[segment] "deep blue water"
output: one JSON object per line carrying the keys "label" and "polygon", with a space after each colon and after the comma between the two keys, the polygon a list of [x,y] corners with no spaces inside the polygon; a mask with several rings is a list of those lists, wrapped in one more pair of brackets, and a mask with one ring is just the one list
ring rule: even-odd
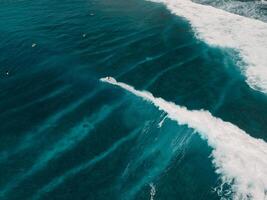
{"label": "deep blue water", "polygon": [[234,50],[214,48],[196,39],[193,31],[186,20],[173,15],[162,5],[140,0],[79,0],[49,1],[3,0],[0,7],[0,128],[0,191],[1,199],[15,200],[30,199],[62,199],[66,200],[103,199],[151,199],[151,190],[155,187],[156,193],[153,199],[211,200],[220,199],[220,195],[212,189],[220,185],[220,177],[216,174],[210,158],[211,148],[193,130],[166,119],[162,127],[157,126],[166,114],[149,103],[118,88],[99,82],[100,77],[111,76],[138,89],[147,90],[157,96],[184,106],[190,109],[208,109],[213,115],[236,125],[254,137],[267,141],[267,95],[249,88],[235,63],[241,59]]}

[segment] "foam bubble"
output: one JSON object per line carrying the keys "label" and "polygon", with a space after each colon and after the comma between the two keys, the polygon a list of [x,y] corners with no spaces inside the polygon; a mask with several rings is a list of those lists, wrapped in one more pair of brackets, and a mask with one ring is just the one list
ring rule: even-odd
{"label": "foam bubble", "polygon": [[198,38],[203,40],[212,45],[236,49],[240,54],[247,66],[240,66],[244,74],[247,78],[247,82],[251,88],[267,93],[267,61],[266,57],[267,47],[267,24],[261,21],[241,16],[209,6],[195,3],[189,0],[150,0],[154,2],[164,3],[171,12],[187,19],[195,30]]}
{"label": "foam bubble", "polygon": [[186,108],[164,100],[164,99],[155,97],[149,92],[136,90],[132,87],[124,83],[118,82],[114,79],[106,78],[102,78],[101,81],[118,86],[126,90],[143,99],[152,103],[161,110],[167,113],[167,117],[175,121],[180,125],[186,125],[199,133],[203,139],[206,139],[208,143],[213,149],[212,153],[213,163],[216,168],[216,173],[220,174],[223,183],[231,184],[234,199],[248,199],[263,200],[267,199],[267,143],[260,139],[256,139],[247,134],[246,132],[234,125],[219,118],[212,116],[210,112],[202,110],[195,110],[191,111]]}

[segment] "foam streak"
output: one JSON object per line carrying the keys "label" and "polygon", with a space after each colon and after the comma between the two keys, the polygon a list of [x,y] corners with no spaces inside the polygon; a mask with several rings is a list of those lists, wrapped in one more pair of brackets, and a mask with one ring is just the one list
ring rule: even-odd
{"label": "foam streak", "polygon": [[111,146],[111,147],[104,152],[98,155],[91,160],[88,161],[78,166],[71,169],[61,176],[55,178],[49,183],[42,188],[36,193],[32,199],[32,200],[36,200],[40,198],[46,193],[50,192],[54,190],[66,180],[76,175],[83,170],[84,170],[92,166],[106,158],[108,156],[115,151],[126,142],[127,142],[133,139],[137,134],[140,130],[138,129],[136,129],[128,135],[122,138]]}
{"label": "foam streak", "polygon": [[88,127],[84,127],[84,123],[80,123],[78,126],[74,127],[71,129],[69,134],[65,136],[60,140],[53,145],[47,150],[42,153],[38,158],[32,167],[28,171],[18,175],[8,183],[6,185],[0,192],[0,197],[2,196],[6,196],[9,192],[15,188],[25,180],[25,179],[30,177],[46,167],[47,163],[48,163],[52,160],[55,159],[67,151],[71,150],[72,149],[82,141],[93,130],[96,125],[107,118],[114,110],[120,106],[120,103],[110,108],[106,106],[101,109],[97,114],[92,116],[88,121],[90,121],[90,123]]}

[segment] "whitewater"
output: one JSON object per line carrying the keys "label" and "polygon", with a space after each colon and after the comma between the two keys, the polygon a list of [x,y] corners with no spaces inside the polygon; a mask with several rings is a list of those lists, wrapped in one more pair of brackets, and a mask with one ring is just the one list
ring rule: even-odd
{"label": "whitewater", "polygon": [[242,61],[237,60],[237,64],[240,66],[241,70],[246,77],[246,81],[252,89],[267,93],[267,58],[266,54],[267,50],[267,24],[261,21],[234,14],[211,6],[198,4],[188,0],[150,0],[153,2],[161,3],[165,4],[170,11],[174,14],[183,17],[189,21],[196,33],[196,37],[204,41],[213,46],[216,46],[234,49],[238,52],[236,56],[237,59],[241,55]]}
{"label": "whitewater", "polygon": [[233,199],[242,199],[267,200],[267,144],[263,140],[254,138],[244,131],[233,124],[224,121],[219,118],[214,117],[210,112],[203,110],[189,110],[185,107],[174,104],[163,99],[155,97],[150,93],[146,91],[138,91],[131,86],[121,82],[117,82],[113,77],[109,77],[99,79],[102,81],[119,87],[130,92],[146,101],[150,102],[160,110],[166,112],[168,118],[175,121],[180,125],[186,125],[190,128],[194,129],[203,139],[207,140],[209,146],[213,148],[211,155],[213,159],[213,164],[216,169],[216,173],[220,175],[223,184],[231,185]]}

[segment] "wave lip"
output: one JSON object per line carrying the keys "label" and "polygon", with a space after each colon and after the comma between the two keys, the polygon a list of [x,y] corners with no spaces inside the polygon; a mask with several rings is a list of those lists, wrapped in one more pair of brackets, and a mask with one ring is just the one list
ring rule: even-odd
{"label": "wave lip", "polygon": [[167,117],[175,121],[180,125],[186,125],[199,133],[203,139],[206,139],[208,143],[213,149],[212,153],[213,163],[216,168],[216,173],[220,174],[223,183],[231,184],[233,193],[233,199],[246,199],[263,200],[267,199],[267,143],[260,139],[256,139],[247,134],[246,132],[234,125],[213,116],[210,112],[202,110],[197,110],[191,111],[186,108],[164,100],[165,99],[154,97],[151,93],[144,91],[139,91],[124,83],[118,82],[113,78],[109,77],[100,79],[102,81],[119,87],[126,90],[143,99],[154,104],[159,109],[167,113]]}
{"label": "wave lip", "polygon": [[223,47],[232,48],[238,50],[246,65],[247,66],[240,66],[244,74],[247,78],[247,82],[251,88],[267,93],[267,61],[266,57],[267,47],[267,24],[261,21],[241,16],[210,6],[198,4],[188,0],[151,0],[149,1],[165,4],[172,13],[187,19],[195,30],[199,39],[203,40],[212,45]]}

